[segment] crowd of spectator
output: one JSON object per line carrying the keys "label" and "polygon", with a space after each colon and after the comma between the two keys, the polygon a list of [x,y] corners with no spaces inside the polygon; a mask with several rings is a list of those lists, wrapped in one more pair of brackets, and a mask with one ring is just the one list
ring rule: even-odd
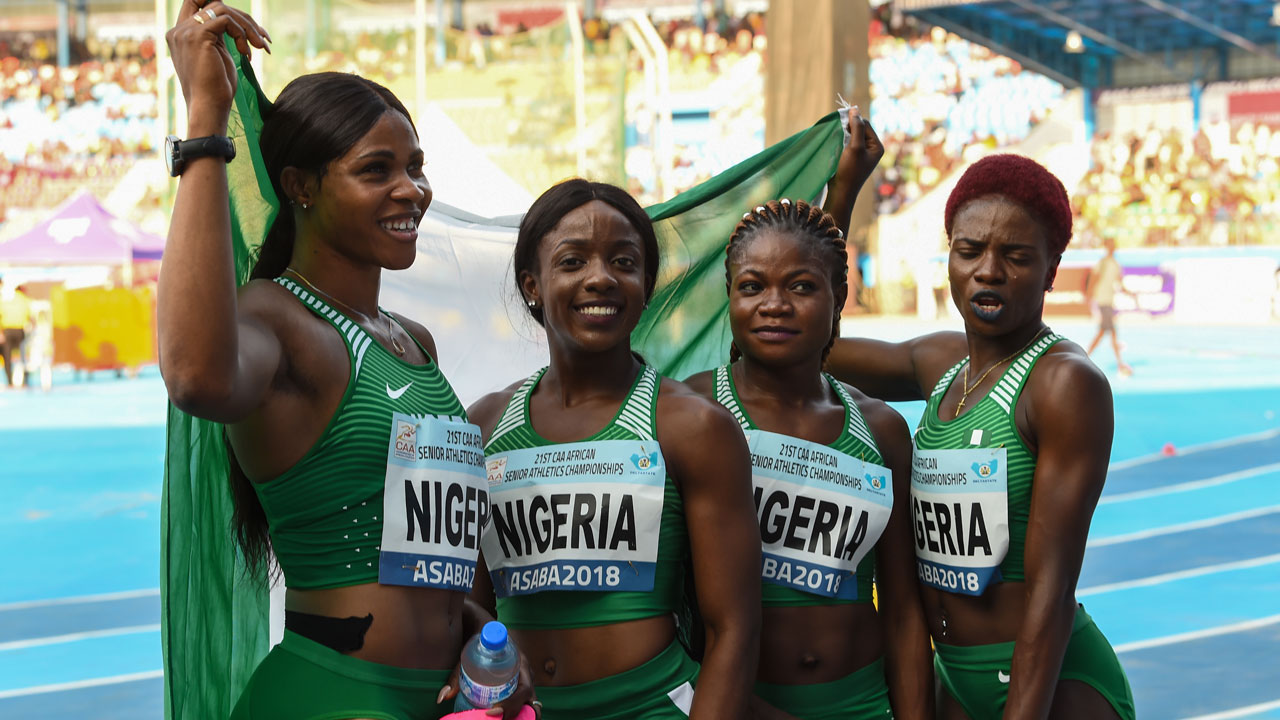
{"label": "crowd of spectator", "polygon": [[939,29],[894,16],[886,5],[877,13],[869,28],[870,41],[871,119],[886,146],[886,154],[882,166],[887,169],[878,188],[878,211],[883,214],[893,213],[934,187],[967,157],[967,150],[979,146],[1000,147],[1022,140],[1064,95],[1062,86],[1038,73],[1024,72],[1019,63]]}
{"label": "crowd of spectator", "polygon": [[55,207],[76,191],[86,187],[103,197],[139,158],[153,155],[158,137],[155,50],[153,39],[121,40],[103,44],[93,39],[73,45],[73,65],[58,69],[49,41],[42,38],[23,40],[12,38],[0,41],[0,220],[9,208],[34,209]]}
{"label": "crowd of spectator", "polygon": [[[51,39],[0,36],[0,223],[8,208],[52,208],[84,186],[103,196],[140,158],[153,157],[162,131],[157,124],[155,44],[152,39],[73,42],[71,66],[58,69]],[[1063,87],[1011,60],[936,28],[896,16],[885,5],[874,11],[870,32],[871,118],[887,148],[877,188],[879,213],[894,213],[933,188],[978,152],[1018,142],[1062,99]],[[1169,130],[1130,135],[1099,135],[1092,147],[1092,167],[1074,194],[1081,241],[1090,245],[1110,236],[1122,245],[1256,242],[1275,229],[1280,208],[1280,134],[1265,125],[1220,125],[1188,138]],[[621,163],[630,177],[629,188],[645,202],[659,201],[706,179],[764,145],[765,16],[754,12],[738,18],[720,15],[655,23],[666,48],[675,105],[697,96],[706,112],[676,132],[673,166],[659,184],[657,164],[645,137],[653,131],[653,98],[645,91],[640,53],[618,54],[626,45],[622,28],[598,17],[583,23],[589,55],[621,57],[631,68],[625,113],[629,140]],[[306,71],[337,70],[362,73],[405,93],[412,93],[413,33],[406,30],[330,31],[310,54],[305,34],[284,32],[276,46],[294,49],[271,57],[271,94],[283,80]],[[490,63],[562,62],[565,28],[555,23],[535,29],[482,26],[448,33],[448,62],[481,70]],[[491,137],[472,138],[498,156],[516,138],[533,136],[520,117],[531,113],[514,104]],[[608,97],[605,85],[618,75],[588,71],[589,92]],[[552,112],[561,124],[570,122],[571,113]],[[554,139],[565,134],[553,128],[543,134]],[[592,119],[616,128],[607,116]]]}
{"label": "crowd of spectator", "polygon": [[1175,130],[1151,131],[1139,134],[1099,135],[1092,146],[1092,167],[1073,194],[1080,242],[1085,245],[1100,244],[1103,238],[1113,238],[1119,246],[1157,246],[1251,244],[1273,241],[1280,218],[1280,129],[1249,123],[1234,125],[1224,122],[1210,125],[1190,138]]}
{"label": "crowd of spectator", "polygon": [[652,128],[656,99],[643,92],[640,54],[633,49],[630,55],[633,81],[628,95],[627,122],[636,132],[625,153],[630,191],[644,203],[657,203],[700,183],[764,147],[764,55],[766,48],[764,15],[752,12],[736,18],[720,13],[706,16],[701,23],[691,18],[667,20],[654,26],[667,49],[674,118],[672,167],[661,184],[657,180],[652,146],[645,139]]}

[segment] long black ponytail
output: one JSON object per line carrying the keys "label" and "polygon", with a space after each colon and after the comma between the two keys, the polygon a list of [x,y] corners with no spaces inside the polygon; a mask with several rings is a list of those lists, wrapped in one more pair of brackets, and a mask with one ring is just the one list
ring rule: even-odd
{"label": "long black ponytail", "polygon": [[[269,279],[277,277],[285,271],[292,257],[296,233],[292,202],[283,189],[280,177],[286,168],[293,167],[322,179],[329,163],[339,158],[367,134],[386,112],[398,112],[413,124],[409,112],[390,90],[377,83],[353,74],[327,72],[301,76],[290,82],[281,92],[265,116],[259,143],[265,168],[281,206],[259,249],[251,271],[250,279]],[[267,518],[251,482],[241,468],[224,433],[228,456],[233,504],[233,535],[245,559],[247,572],[254,576],[264,571],[270,548]]]}

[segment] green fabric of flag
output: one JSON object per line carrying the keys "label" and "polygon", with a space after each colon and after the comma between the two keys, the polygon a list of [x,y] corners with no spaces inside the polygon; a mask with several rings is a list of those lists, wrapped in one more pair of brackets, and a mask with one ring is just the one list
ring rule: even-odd
{"label": "green fabric of flag", "polygon": [[632,335],[632,346],[665,375],[679,379],[728,362],[731,337],[727,313],[728,302],[724,263],[726,242],[745,212],[770,200],[785,198],[812,202],[820,196],[828,180],[834,175],[843,145],[843,133],[837,112],[833,112],[804,132],[798,133],[662,204],[646,209],[654,222],[661,256],[660,274],[653,298]]}
{"label": "green fabric of flag", "polygon": [[[161,514],[161,570],[162,636],[166,717],[186,720],[226,718],[253,671],[268,649],[268,599],[266,579],[249,577],[233,540],[228,462],[221,425],[187,415],[170,404],[168,412],[166,462]],[[248,280],[253,256],[276,212],[277,202],[263,166],[258,143],[263,111],[270,107],[248,65],[228,42],[228,46],[241,71],[228,131],[236,146],[237,160],[228,165],[235,265],[238,284]]]}
{"label": "green fabric of flag", "polygon": [[[255,667],[268,650],[268,600],[266,579],[247,577],[233,539],[227,458],[221,425],[189,416],[170,406],[162,514],[161,588],[166,718],[198,720],[227,717]],[[665,375],[681,378],[726,362],[730,343],[723,247],[744,212],[773,198],[816,199],[834,172],[842,146],[842,131],[836,112],[809,128],[665,203],[649,208],[660,244],[662,266],[655,294],[633,337],[633,346]],[[234,253],[238,283],[247,281],[254,255],[279,207],[264,168],[258,144],[263,114],[271,108],[250,68],[228,44],[241,72],[228,132],[236,143],[237,159],[228,166]]]}

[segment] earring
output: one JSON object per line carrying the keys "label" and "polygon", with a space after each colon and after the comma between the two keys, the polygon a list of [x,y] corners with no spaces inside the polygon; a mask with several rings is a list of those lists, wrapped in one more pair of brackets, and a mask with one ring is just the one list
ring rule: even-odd
{"label": "earring", "polygon": [[536,300],[530,300],[527,302],[527,306],[531,309],[536,309],[538,308],[538,304]]}
{"label": "earring", "polygon": [[301,206],[304,211],[308,209],[309,209],[309,205],[310,204],[305,201],[301,202]]}

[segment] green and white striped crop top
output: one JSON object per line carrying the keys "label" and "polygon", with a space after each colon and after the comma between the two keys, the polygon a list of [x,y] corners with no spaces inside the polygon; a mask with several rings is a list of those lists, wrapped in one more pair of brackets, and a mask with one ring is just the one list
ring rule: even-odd
{"label": "green and white striped crop top", "polygon": [[283,277],[274,281],[294,294],[309,310],[330,323],[343,339],[350,357],[351,373],[343,399],[321,436],[299,462],[276,478],[253,484],[269,523],[272,547],[289,587],[301,589],[336,588],[378,581],[384,486],[387,470],[388,446],[393,430],[393,412],[420,418],[434,417],[464,420],[466,411],[434,360],[419,367],[391,354],[353,321],[298,283]]}

